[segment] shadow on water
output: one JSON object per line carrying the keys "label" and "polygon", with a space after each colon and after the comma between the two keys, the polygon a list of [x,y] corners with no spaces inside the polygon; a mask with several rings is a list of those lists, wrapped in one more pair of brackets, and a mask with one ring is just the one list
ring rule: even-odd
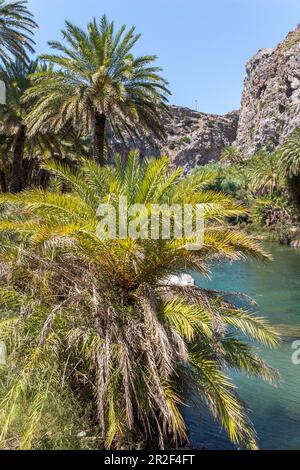
{"label": "shadow on water", "polygon": [[[237,373],[230,374],[238,387],[240,396],[251,411],[250,415],[256,429],[260,448],[267,450],[279,449],[300,450],[300,366],[293,365],[292,360],[293,351],[292,346],[293,341],[300,340],[300,250],[274,245],[267,245],[267,249],[273,254],[274,261],[270,263],[259,263],[254,261],[220,264],[215,267],[211,280],[203,279],[199,274],[194,274],[198,286],[219,290],[240,292],[250,295],[257,301],[259,313],[269,319],[280,331],[283,335],[283,342],[280,348],[272,351],[261,349],[261,355],[275,368],[280,372],[283,381],[276,389],[258,380],[251,380]],[[233,448],[227,437],[212,420],[205,410],[200,415],[200,411],[191,406],[184,411],[189,424],[191,441],[195,447],[219,450]]]}

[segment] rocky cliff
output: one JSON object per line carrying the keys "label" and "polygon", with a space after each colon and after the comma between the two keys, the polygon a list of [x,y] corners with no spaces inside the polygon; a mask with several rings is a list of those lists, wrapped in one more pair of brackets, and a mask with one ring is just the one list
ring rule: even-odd
{"label": "rocky cliff", "polygon": [[138,148],[143,156],[151,156],[166,155],[170,156],[172,164],[183,166],[187,169],[200,165],[218,161],[222,152],[225,147],[230,145],[236,140],[238,123],[238,112],[233,112],[223,116],[202,113],[186,108],[175,106],[171,106],[172,116],[165,122],[167,134],[165,141],[152,140],[143,135],[137,140],[127,140],[124,150],[124,144],[120,141],[115,141],[112,143],[113,153],[117,152],[124,153],[130,148],[134,147]]}
{"label": "rocky cliff", "polygon": [[222,152],[224,148],[232,144],[235,140],[237,135],[238,121],[238,112],[233,112],[223,116],[212,115],[193,111],[186,108],[174,107],[172,108],[173,117],[167,125],[168,138],[162,147],[162,152],[170,155],[172,162],[177,165],[191,167],[219,161]]}
{"label": "rocky cliff", "polygon": [[241,148],[244,154],[249,156],[261,148],[272,150],[284,143],[287,137],[296,127],[300,126],[300,24],[294,31],[289,34],[285,40],[274,49],[262,49],[249,61],[246,67],[247,75],[245,82],[238,129],[236,145]]}

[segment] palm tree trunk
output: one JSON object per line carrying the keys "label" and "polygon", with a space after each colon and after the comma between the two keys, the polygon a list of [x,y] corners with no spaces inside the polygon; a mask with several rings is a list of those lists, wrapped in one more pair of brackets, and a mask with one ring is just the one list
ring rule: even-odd
{"label": "palm tree trunk", "polygon": [[298,212],[299,215],[300,213],[300,175],[292,177],[288,181],[288,185],[292,201],[294,205],[294,206]]}
{"label": "palm tree trunk", "polygon": [[0,160],[1,160],[0,164],[2,169],[0,171],[0,183],[1,191],[4,193],[8,192],[7,176],[8,170],[8,164],[9,160],[8,156],[6,152],[1,153]]}
{"label": "palm tree trunk", "polygon": [[105,162],[104,155],[105,135],[106,125],[106,116],[96,111],[94,121],[94,154],[93,152],[94,160],[96,161],[102,166],[104,166]]}
{"label": "palm tree trunk", "polygon": [[26,136],[26,125],[20,124],[16,135],[14,140],[13,147],[13,156],[12,171],[10,187],[10,191],[13,193],[17,193],[22,191],[23,185],[22,178],[24,147]]}
{"label": "palm tree trunk", "polygon": [[5,172],[2,170],[0,170],[0,183],[1,191],[4,193],[6,193],[8,189],[7,186]]}

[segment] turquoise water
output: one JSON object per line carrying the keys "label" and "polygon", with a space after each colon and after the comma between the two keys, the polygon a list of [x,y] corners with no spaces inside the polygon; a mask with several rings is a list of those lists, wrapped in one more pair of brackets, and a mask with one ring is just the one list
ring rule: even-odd
{"label": "turquoise water", "polygon": [[[205,280],[195,273],[197,285],[218,290],[237,291],[248,294],[257,300],[259,313],[266,317],[284,333],[283,342],[279,349],[271,351],[262,349],[262,356],[281,373],[282,384],[277,389],[256,380],[252,380],[238,374],[232,374],[233,379],[239,390],[240,395],[251,411],[250,415],[257,431],[259,447],[266,450],[281,449],[300,450],[300,367],[292,364],[292,343],[300,338],[300,250],[274,245],[266,246],[274,258],[274,262],[264,264],[252,261],[229,264],[222,264],[215,267],[211,280]],[[186,416],[189,423],[191,439],[195,447],[218,450],[225,449],[233,449],[226,436],[205,412],[201,412],[191,407],[186,410]]]}

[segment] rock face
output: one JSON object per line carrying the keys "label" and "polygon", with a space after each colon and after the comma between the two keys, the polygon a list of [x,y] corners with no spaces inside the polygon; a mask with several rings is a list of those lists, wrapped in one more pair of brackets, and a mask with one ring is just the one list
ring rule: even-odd
{"label": "rock face", "polygon": [[120,141],[116,141],[112,142],[113,152],[126,153],[131,148],[138,148],[143,156],[151,156],[168,155],[171,159],[172,164],[185,167],[187,170],[196,166],[218,161],[224,148],[230,145],[235,141],[237,136],[238,116],[238,112],[233,112],[223,116],[214,115],[197,112],[187,108],[172,106],[172,117],[166,121],[167,138],[163,141],[151,140],[142,134],[138,140],[127,140],[124,149],[124,144]]}
{"label": "rock face", "polygon": [[193,111],[187,108],[173,107],[173,118],[167,125],[168,138],[162,148],[162,152],[170,155],[172,162],[176,165],[184,166],[188,168],[213,162],[219,161],[222,152],[224,148],[232,144],[235,140],[237,135],[238,117],[238,112],[233,112],[223,116],[211,115]]}
{"label": "rock face", "polygon": [[261,148],[266,148],[271,151],[283,144],[288,136],[296,127],[300,126],[300,24],[294,31],[289,34],[285,40],[274,49],[262,49],[249,61],[246,67],[247,74],[242,101],[236,144],[242,150],[245,155],[249,156]]}

